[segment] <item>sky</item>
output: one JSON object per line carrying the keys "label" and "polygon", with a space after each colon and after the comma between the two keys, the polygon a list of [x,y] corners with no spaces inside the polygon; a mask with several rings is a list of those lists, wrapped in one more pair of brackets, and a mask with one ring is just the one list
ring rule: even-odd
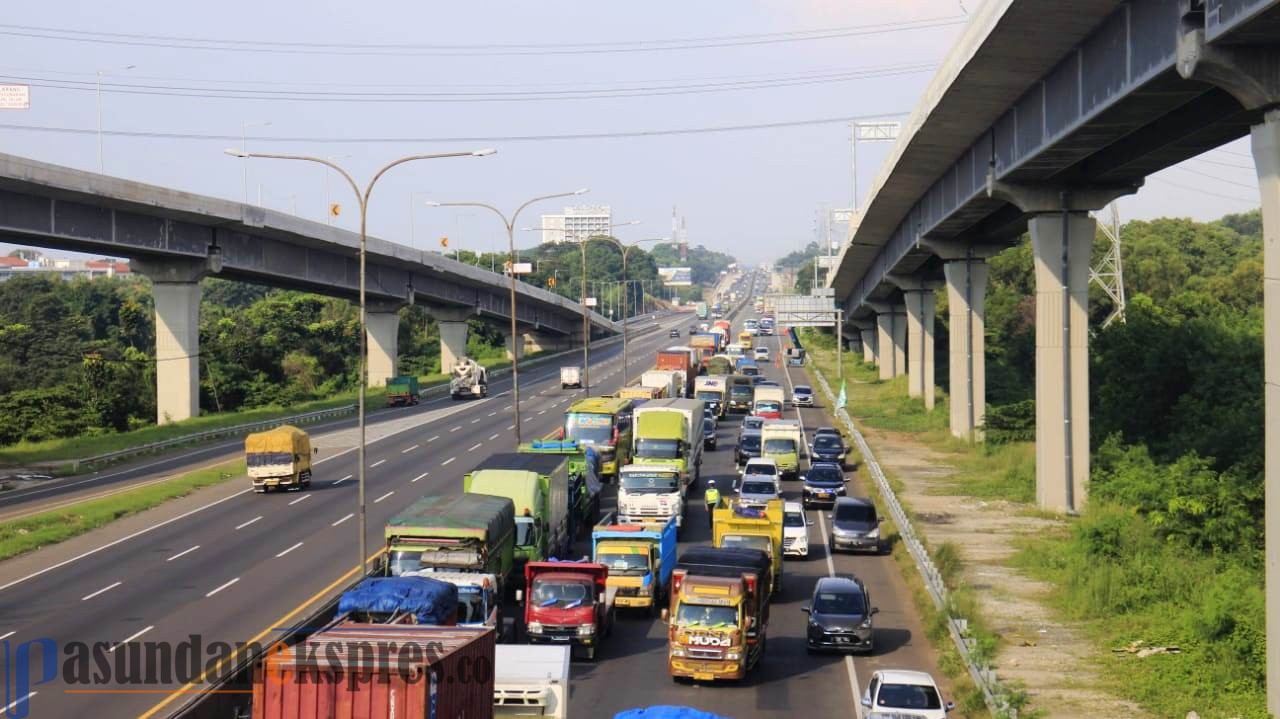
{"label": "sky", "polygon": [[[770,261],[814,239],[819,215],[851,203],[849,118],[905,118],[980,0],[847,0],[588,2],[584,0],[445,3],[227,0],[200,4],[134,0],[119,4],[57,1],[10,6],[0,27],[0,76],[33,84],[30,110],[0,111],[0,124],[81,130],[74,133],[0,128],[0,151],[87,170],[98,170],[98,116],[105,131],[189,136],[185,138],[103,136],[102,167],[107,174],[209,195],[248,200],[322,222],[332,200],[344,208],[335,224],[356,230],[358,219],[351,191],[333,171],[310,163],[256,160],[246,162],[223,154],[246,134],[248,150],[329,156],[364,183],[383,163],[408,154],[495,148],[493,157],[420,161],[395,168],[380,181],[369,204],[371,234],[432,250],[447,235],[450,249],[493,250],[506,247],[500,220],[482,210],[426,207],[426,201],[484,201],[510,210],[531,197],[589,187],[590,193],[571,202],[611,205],[616,221],[641,220],[617,232],[625,241],[670,235],[673,205],[686,219],[689,240],[754,263]],[[1122,220],[1174,215],[1206,220],[1258,206],[1248,142],[1242,140],[1151,177],[1142,191],[1118,204]],[[865,194],[890,146],[859,144],[859,187]],[[539,212],[557,212],[565,202],[551,201],[526,210],[516,224],[537,226]],[[770,128],[656,135],[669,130],[782,124]],[[532,246],[538,235],[527,232],[518,243]]]}

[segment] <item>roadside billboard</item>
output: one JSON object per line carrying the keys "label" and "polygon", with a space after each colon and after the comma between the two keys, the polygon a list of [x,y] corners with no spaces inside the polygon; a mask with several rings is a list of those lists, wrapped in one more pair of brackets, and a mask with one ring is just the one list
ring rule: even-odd
{"label": "roadside billboard", "polygon": [[688,267],[658,267],[658,273],[665,287],[680,287],[692,285],[692,269]]}

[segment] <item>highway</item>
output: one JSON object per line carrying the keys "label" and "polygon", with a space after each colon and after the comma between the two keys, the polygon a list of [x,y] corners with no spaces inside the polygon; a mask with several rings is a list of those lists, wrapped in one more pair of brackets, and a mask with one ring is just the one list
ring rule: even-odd
{"label": "highway", "polygon": [[[941,683],[947,700],[953,699],[895,560],[890,556],[831,554],[828,550],[827,511],[809,510],[810,556],[807,560],[787,558],[783,593],[772,603],[766,657],[742,684],[676,684],[666,671],[666,624],[642,615],[620,614],[613,636],[601,645],[599,662],[573,664],[571,717],[608,717],[623,709],[660,704],[691,706],[737,719],[809,715],[815,717],[862,716],[859,698],[872,671],[885,668],[902,668],[928,671]],[[881,610],[875,618],[876,648],[870,656],[809,655],[804,647],[807,618],[800,608],[808,603],[818,577],[854,574],[865,581],[873,604]],[[719,423],[717,449],[704,451],[703,478],[714,478],[723,490],[736,474],[733,455],[741,415],[729,415]],[[792,384],[810,384],[802,368],[780,368],[762,365],[765,375],[779,382],[787,392],[789,406],[784,416],[801,420],[808,439],[814,427],[836,426],[820,398],[815,409],[789,407]],[[700,485],[692,495],[681,540],[681,552],[689,545],[709,545],[711,537]],[[857,475],[848,487],[850,496],[869,496],[870,484]],[[768,346],[774,359],[781,353],[781,336],[756,338]],[[784,482],[786,499],[799,501],[800,483]],[[744,316],[735,321],[735,335],[738,330]]]}
{"label": "highway", "polygon": [[[0,637],[15,643],[46,637],[62,643],[178,642],[198,634],[206,648],[213,641],[235,642],[267,637],[278,622],[306,615],[297,608],[332,595],[356,566],[354,429],[344,429],[317,437],[320,459],[310,491],[257,495],[247,487],[195,512],[66,562],[45,567],[36,576],[9,577],[0,566]],[[369,430],[367,482],[367,533],[370,551],[380,548],[385,520],[424,494],[460,492],[462,475],[488,453],[512,450],[513,429],[509,380],[491,384],[492,394],[484,400],[431,403],[417,409],[388,414]],[[34,687],[31,716],[138,716],[163,699],[178,682],[126,689],[112,682],[104,686],[67,686],[60,679]],[[521,375],[523,434],[527,439],[542,436],[556,428],[568,403],[582,392],[559,389],[557,364]],[[688,315],[664,318],[662,329],[635,336],[630,343],[632,376],[649,367],[639,359],[670,343],[666,328],[687,325]],[[593,392],[616,391],[621,379],[621,347],[616,345],[593,355]],[[94,693],[68,693],[88,688]]]}

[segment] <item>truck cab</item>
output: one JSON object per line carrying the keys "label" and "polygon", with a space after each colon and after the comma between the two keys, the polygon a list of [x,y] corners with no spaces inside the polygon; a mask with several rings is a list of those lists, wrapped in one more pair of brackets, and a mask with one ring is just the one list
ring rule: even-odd
{"label": "truck cab", "polygon": [[311,482],[313,450],[311,446],[309,436],[305,431],[289,425],[283,425],[270,430],[249,434],[245,439],[245,455],[247,472],[255,492],[264,493],[272,488],[289,489],[308,488]]}
{"label": "truck cab", "polygon": [[770,419],[781,419],[785,400],[785,396],[781,387],[757,385],[754,389],[752,413]]}
{"label": "truck cab", "polygon": [[800,457],[803,444],[803,435],[798,423],[794,421],[775,420],[766,422],[762,427],[762,458],[773,459],[777,465],[782,479],[796,479],[799,475]]}
{"label": "truck cab", "polygon": [[694,399],[663,399],[649,402],[635,410],[634,463],[638,465],[648,464],[673,465],[679,467],[682,485],[687,488],[700,478],[704,439],[703,424],[704,402]]}
{"label": "truck cab", "polygon": [[584,562],[532,562],[525,566],[526,593],[517,592],[517,601],[524,600],[524,621],[529,643],[565,644],[579,648],[589,661],[594,659],[600,639],[611,632],[614,615],[613,590],[608,587],[609,568],[601,564]]}
{"label": "truck cab", "polygon": [[723,417],[727,408],[727,400],[728,388],[726,377],[722,375],[709,375],[696,378],[695,386],[695,397],[706,403],[717,417]]}
{"label": "truck cab", "polygon": [[763,585],[769,572],[769,559],[760,551],[698,548],[685,552],[673,574],[670,608],[663,613],[668,625],[668,671],[672,677],[705,681],[742,679],[759,661],[765,650],[767,639],[768,611],[767,591]]}
{"label": "truck cab", "polygon": [[484,573],[437,571],[426,570],[406,573],[400,576],[414,576],[423,577],[453,584],[457,589],[457,605],[455,622],[456,626],[496,628],[501,634],[501,598],[497,593],[499,584],[496,575]]}
{"label": "truck cab", "polygon": [[626,465],[619,474],[618,495],[617,502],[619,523],[659,520],[664,521],[674,518],[678,527],[682,526],[687,487],[681,479],[680,466],[673,464]]}
{"label": "truck cab", "polygon": [[632,421],[633,401],[629,399],[608,397],[590,397],[573,402],[564,414],[564,423],[559,433],[560,439],[577,441],[581,446],[594,448],[600,458],[600,473],[606,477],[615,477],[619,468],[630,462],[632,439]]}
{"label": "truck cab", "polygon": [[616,605],[625,608],[646,608],[652,613],[659,611],[666,596],[677,549],[677,529],[673,520],[665,522],[648,522],[598,526],[592,533],[592,560],[609,568],[608,585],[616,590]]}

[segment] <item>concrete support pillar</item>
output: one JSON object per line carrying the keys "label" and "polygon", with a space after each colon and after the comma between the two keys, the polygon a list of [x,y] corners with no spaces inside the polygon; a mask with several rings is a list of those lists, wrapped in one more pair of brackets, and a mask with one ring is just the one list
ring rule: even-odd
{"label": "concrete support pillar", "polygon": [[398,375],[398,347],[399,315],[398,310],[388,311],[375,311],[374,305],[366,303],[366,311],[368,366],[367,366],[369,386],[385,386],[387,379]]}
{"label": "concrete support pillar", "polygon": [[1265,435],[1265,563],[1267,655],[1266,680],[1268,709],[1272,714],[1280,715],[1280,110],[1272,110],[1265,117],[1265,121],[1252,129],[1252,149],[1259,181],[1263,220],[1264,256],[1264,337]]}
{"label": "concrete support pillar", "polygon": [[898,304],[868,303],[876,312],[876,357],[880,370],[879,375],[881,380],[888,380],[906,373],[906,329],[905,306]]}
{"label": "concrete support pillar", "polygon": [[908,350],[907,371],[909,379],[909,396],[923,398],[926,408],[933,409],[935,402],[934,328],[935,324],[936,296],[932,289],[906,291],[905,295],[907,314],[907,346]]}
{"label": "concrete support pillar", "polygon": [[894,353],[894,328],[893,315],[891,311],[877,313],[876,320],[877,325],[876,342],[876,361],[879,368],[879,379],[888,380],[895,376],[893,359]]}
{"label": "concrete support pillar", "polygon": [[877,360],[876,350],[877,332],[874,326],[860,330],[862,339],[863,357],[863,361],[868,364],[875,364]]}
{"label": "concrete support pillar", "polygon": [[440,338],[440,371],[446,373],[450,372],[454,365],[466,355],[466,351],[468,335],[468,324],[465,320],[461,321],[436,320]]}
{"label": "concrete support pillar", "polygon": [[523,333],[518,333],[514,336],[507,332],[503,332],[504,342],[506,350],[506,356],[509,361],[513,361],[524,356],[524,349],[525,339]]}
{"label": "concrete support pillar", "polygon": [[949,260],[944,265],[949,313],[949,346],[950,426],[953,436],[974,441],[982,440],[981,428],[985,419],[985,296],[988,279],[988,268],[984,259]]}
{"label": "concrete support pillar", "polygon": [[1089,269],[1096,222],[1087,212],[1036,213],[1028,222],[1033,245],[1036,287],[1036,450],[1037,495],[1039,507],[1056,511],[1076,511],[1085,504],[1089,465],[1088,306]]}
{"label": "concrete support pillar", "polygon": [[155,309],[156,349],[157,425],[188,419],[199,415],[199,308],[201,297],[200,279],[221,266],[211,260],[159,260],[135,259],[130,263],[134,269],[151,279]]}

